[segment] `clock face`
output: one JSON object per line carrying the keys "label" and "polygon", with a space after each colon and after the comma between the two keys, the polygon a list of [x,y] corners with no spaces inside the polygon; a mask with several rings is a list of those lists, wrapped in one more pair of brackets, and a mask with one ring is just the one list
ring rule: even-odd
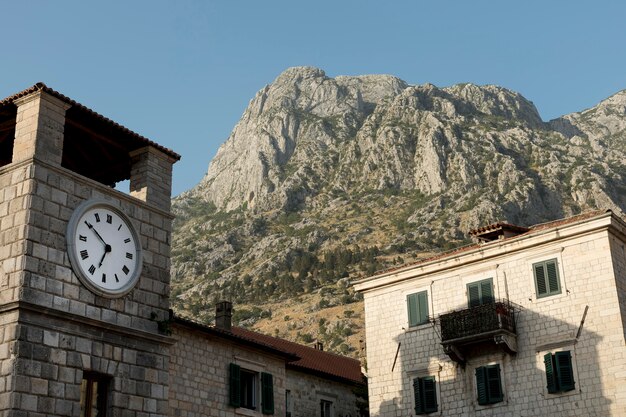
{"label": "clock face", "polygon": [[75,211],[69,223],[67,234],[68,252],[73,269],[79,278],[89,289],[98,294],[109,297],[115,297],[124,295],[132,289],[138,280],[141,271],[142,259],[141,246],[136,232],[130,221],[122,212],[105,202],[90,200],[80,205]]}

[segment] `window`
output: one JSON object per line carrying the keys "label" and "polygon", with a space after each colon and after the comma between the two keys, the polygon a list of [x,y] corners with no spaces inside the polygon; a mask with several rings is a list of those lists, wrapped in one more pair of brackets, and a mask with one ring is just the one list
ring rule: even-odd
{"label": "window", "polygon": [[533,269],[537,298],[549,296],[561,293],[560,283],[557,264],[557,259],[551,259],[545,261],[533,264]]}
{"label": "window", "polygon": [[415,378],[413,382],[415,413],[419,415],[438,411],[435,377],[431,376],[427,377]]}
{"label": "window", "polygon": [[478,405],[487,405],[497,403],[503,401],[503,394],[501,382],[500,368],[499,364],[477,367],[475,371]]}
{"label": "window", "polygon": [[320,408],[321,412],[320,416],[323,417],[332,417],[332,401],[322,400],[320,402]]}
{"label": "window", "polygon": [[257,410],[259,406],[258,396],[259,394],[259,379],[260,381],[261,400],[260,402],[262,414],[274,414],[273,381],[273,376],[268,373],[254,371],[243,369],[237,364],[231,363],[229,369],[230,376],[229,383],[229,405],[253,410]]}
{"label": "window", "polygon": [[292,403],[291,392],[290,390],[286,390],[285,397],[285,403],[286,417],[291,417],[292,415]]}
{"label": "window", "polygon": [[547,387],[548,393],[555,394],[574,390],[575,388],[574,374],[572,364],[571,354],[570,351],[561,351],[553,354],[551,353],[544,354],[544,361],[546,373]]}
{"label": "window", "polygon": [[83,379],[81,385],[81,395],[80,400],[81,412],[80,417],[106,417],[108,394],[108,390],[110,379],[110,377],[104,375],[91,372],[84,372]]}
{"label": "window", "polygon": [[494,302],[494,298],[493,283],[491,278],[467,284],[468,302],[469,308],[478,306]]}
{"label": "window", "polygon": [[424,291],[416,293],[407,295],[407,305],[408,313],[409,327],[413,327],[418,325],[428,323],[428,300],[427,291]]}

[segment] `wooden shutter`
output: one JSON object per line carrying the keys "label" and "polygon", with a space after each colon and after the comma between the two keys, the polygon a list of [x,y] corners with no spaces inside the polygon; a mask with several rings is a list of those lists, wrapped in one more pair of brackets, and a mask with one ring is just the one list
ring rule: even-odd
{"label": "wooden shutter", "polygon": [[409,320],[409,326],[411,327],[415,326],[419,324],[418,318],[419,314],[418,303],[418,294],[411,294],[407,296],[407,304]]}
{"label": "wooden shutter", "polygon": [[559,383],[559,387],[561,392],[570,391],[575,389],[575,384],[572,365],[570,351],[564,351],[560,352],[555,352],[555,361]]}
{"label": "wooden shutter", "polygon": [[424,411],[422,397],[422,386],[420,378],[415,378],[413,381],[414,398],[415,410],[415,414],[422,414]]}
{"label": "wooden shutter", "polygon": [[231,362],[229,369],[229,405],[235,407],[239,407],[241,402],[241,395],[240,372],[240,366],[239,366]]}
{"label": "wooden shutter", "polygon": [[428,300],[427,293],[428,292],[424,291],[417,294],[419,315],[418,320],[418,324],[422,324],[428,322]]}
{"label": "wooden shutter", "polygon": [[544,354],[544,362],[546,373],[547,387],[548,393],[555,393],[559,391],[558,385],[558,381],[556,376],[555,369],[553,361],[553,357],[551,353]]}
{"label": "wooden shutter", "polygon": [[477,393],[477,399],[479,405],[485,405],[489,403],[488,393],[487,388],[487,382],[486,367],[480,367],[475,370]]}
{"label": "wooden shutter", "polygon": [[486,367],[487,375],[487,387],[488,391],[489,403],[495,403],[499,402],[503,400],[503,394],[501,384],[500,369],[499,365],[495,365]]}
{"label": "wooden shutter", "polygon": [[537,292],[537,298],[548,294],[548,291],[543,263],[538,263],[533,266],[535,276],[535,280]]}
{"label": "wooden shutter", "polygon": [[547,284],[550,295],[551,294],[559,293],[560,291],[559,284],[559,280],[557,268],[556,259],[548,261],[545,263],[547,275]]}
{"label": "wooden shutter", "polygon": [[470,283],[472,284],[468,284],[467,288],[468,292],[468,303],[470,308],[473,307],[479,306],[481,304],[480,295],[480,288],[479,283]]}
{"label": "wooden shutter", "polygon": [[426,413],[436,412],[438,408],[436,392],[436,385],[435,378],[431,376],[432,377],[426,377],[421,379],[422,384],[423,400],[423,411]]}
{"label": "wooden shutter", "polygon": [[481,304],[485,304],[494,302],[493,289],[493,284],[491,278],[480,282],[481,298]]}
{"label": "wooden shutter", "polygon": [[274,405],[273,382],[273,376],[268,373],[261,373],[262,392],[262,396],[261,400],[262,402],[262,414],[274,414]]}

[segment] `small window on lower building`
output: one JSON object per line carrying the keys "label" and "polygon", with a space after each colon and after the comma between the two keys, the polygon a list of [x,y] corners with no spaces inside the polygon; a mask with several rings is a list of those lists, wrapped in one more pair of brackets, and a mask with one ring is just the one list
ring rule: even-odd
{"label": "small window on lower building", "polygon": [[479,405],[485,405],[494,404],[503,401],[503,392],[502,388],[500,366],[496,364],[476,368],[475,373],[476,378],[477,398]]}
{"label": "small window on lower building", "polygon": [[107,417],[107,412],[108,392],[109,388],[110,378],[109,376],[92,372],[84,372],[81,384],[81,395],[80,400],[81,412],[80,417]]}
{"label": "small window on lower building", "polygon": [[[243,369],[237,364],[231,363],[229,369],[229,405],[253,410],[257,410],[260,405],[262,414],[274,414],[273,381],[273,376],[268,373]],[[260,392],[260,404],[259,402],[259,390]]]}
{"label": "small window on lower building", "polygon": [[575,390],[575,385],[571,354],[570,351],[561,351],[553,354],[551,353],[544,354],[544,361],[546,373],[547,387],[548,393],[553,394]]}
{"label": "small window on lower building", "polygon": [[320,402],[320,409],[321,411],[320,416],[323,417],[333,417],[332,410],[332,401],[322,400]]}
{"label": "small window on lower building", "polygon": [[285,412],[286,417],[291,417],[292,415],[292,403],[291,392],[290,390],[286,390],[285,395],[285,406],[286,414]]}
{"label": "small window on lower building", "polygon": [[431,376],[418,378],[413,379],[414,400],[415,408],[415,414],[420,415],[436,412],[438,409],[435,377]]}

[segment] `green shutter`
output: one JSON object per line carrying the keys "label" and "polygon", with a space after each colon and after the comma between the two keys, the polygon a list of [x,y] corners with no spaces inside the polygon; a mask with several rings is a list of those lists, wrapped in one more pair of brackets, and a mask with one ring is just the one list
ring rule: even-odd
{"label": "green shutter", "polygon": [[537,298],[548,294],[548,290],[545,277],[544,267],[543,263],[533,264],[533,267],[535,276],[535,280],[537,292]]}
{"label": "green shutter", "polygon": [[422,391],[421,382],[420,378],[415,378],[413,381],[414,398],[415,410],[415,414],[421,414],[424,412],[422,398]]}
{"label": "green shutter", "polygon": [[558,272],[556,262],[556,260],[550,260],[545,263],[546,267],[547,275],[547,282],[550,295],[551,294],[555,294],[560,293]]}
{"label": "green shutter", "polygon": [[562,392],[570,391],[575,389],[575,384],[572,365],[570,351],[564,351],[560,352],[555,352],[555,360],[561,393]]}
{"label": "green shutter", "polygon": [[274,404],[273,381],[273,376],[268,373],[261,373],[262,391],[262,414],[274,414]]}
{"label": "green shutter", "polygon": [[479,405],[485,405],[489,403],[487,387],[487,378],[486,371],[485,367],[480,367],[475,370],[477,393],[477,399]]}
{"label": "green shutter", "polygon": [[240,366],[239,366],[231,362],[229,370],[229,405],[235,407],[239,407],[241,402],[240,376]]}
{"label": "green shutter", "polygon": [[427,293],[428,292],[424,291],[417,294],[418,302],[418,309],[419,313],[418,324],[423,324],[428,322],[428,300]]}
{"label": "green shutter", "polygon": [[437,402],[435,378],[431,376],[420,379],[422,383],[423,399],[423,409],[425,413],[437,412],[438,407]]}
{"label": "green shutter", "polygon": [[470,308],[473,307],[479,306],[481,304],[480,297],[480,288],[479,283],[470,283],[472,284],[468,284],[467,288],[468,294],[468,303]]}
{"label": "green shutter", "polygon": [[480,282],[481,298],[481,304],[486,304],[491,303],[494,301],[493,290],[493,284],[491,279],[487,279]]}
{"label": "green shutter", "polygon": [[407,302],[409,321],[409,326],[411,327],[415,326],[419,324],[418,317],[419,313],[418,306],[418,294],[411,294],[407,296]]}
{"label": "green shutter", "polygon": [[544,354],[544,362],[546,373],[547,387],[548,393],[555,393],[559,391],[558,382],[555,372],[555,369],[553,361],[553,357],[551,353]]}
{"label": "green shutter", "polygon": [[503,394],[501,384],[500,369],[499,365],[495,365],[486,367],[487,375],[487,387],[488,391],[489,403],[495,403],[503,401]]}

